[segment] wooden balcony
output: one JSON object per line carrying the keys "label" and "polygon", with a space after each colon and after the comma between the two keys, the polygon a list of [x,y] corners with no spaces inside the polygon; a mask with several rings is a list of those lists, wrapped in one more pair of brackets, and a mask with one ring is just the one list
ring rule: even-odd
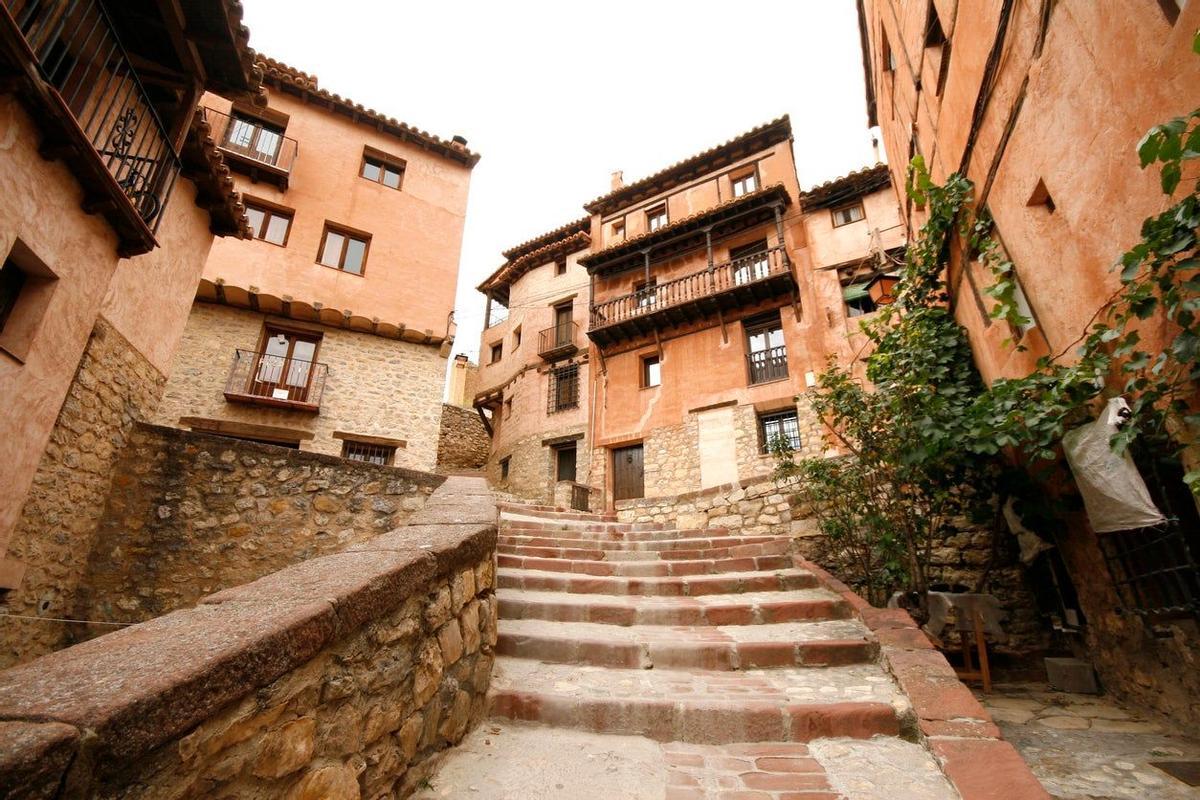
{"label": "wooden balcony", "polygon": [[150,251],[156,244],[154,233],[181,166],[178,153],[103,5],[95,0],[0,0],[0,71],[16,77],[15,85],[44,132],[40,148],[44,157],[64,159],[84,189],[84,210],[102,213],[120,237],[119,254],[127,257]]}
{"label": "wooden balcony", "polygon": [[578,323],[572,321],[563,323],[541,331],[539,335],[538,355],[545,360],[553,360],[571,355],[578,350]]}
{"label": "wooden balcony", "polygon": [[231,168],[248,176],[251,180],[272,183],[285,192],[288,187],[291,173],[298,150],[298,142],[263,123],[247,117],[233,116],[205,107],[204,112],[206,119],[212,127],[212,136],[226,156]]}
{"label": "wooden balcony", "polygon": [[224,391],[225,399],[230,402],[245,403],[315,413],[319,412],[328,368],[326,364],[271,354],[240,349],[236,351]]}
{"label": "wooden balcony", "polygon": [[752,305],[765,300],[794,292],[796,285],[787,253],[783,247],[776,246],[766,250],[708,268],[622,296],[592,304],[588,336],[600,346],[650,333],[656,330],[697,320],[725,310]]}

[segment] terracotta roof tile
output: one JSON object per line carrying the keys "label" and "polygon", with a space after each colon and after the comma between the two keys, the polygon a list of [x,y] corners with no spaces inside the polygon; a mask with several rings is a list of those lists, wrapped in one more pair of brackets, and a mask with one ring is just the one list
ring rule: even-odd
{"label": "terracotta roof tile", "polygon": [[427,148],[447,158],[472,167],[478,162],[480,155],[469,150],[460,136],[448,141],[426,131],[422,130],[336,94],[319,88],[317,77],[260,54],[259,66],[263,69],[266,81],[272,80],[296,93],[307,93],[330,103],[337,109],[353,117],[361,117],[379,125],[384,132]]}
{"label": "terracotta roof tile", "polygon": [[575,220],[506,250],[502,251],[502,255],[507,259],[511,260],[517,258],[565,235],[579,231],[590,232],[590,217],[585,217]]}
{"label": "terracotta roof tile", "polygon": [[821,184],[801,193],[801,201],[804,208],[818,208],[829,207],[869,193],[890,185],[891,178],[888,164],[877,163]]}
{"label": "terracotta roof tile", "polygon": [[566,255],[588,247],[591,241],[590,235],[581,229],[570,234],[568,225],[562,229],[566,234],[536,249],[527,252],[517,258],[508,260],[478,286],[477,290],[483,292],[498,285],[510,284],[531,268],[545,263],[558,255]]}
{"label": "terracotta roof tile", "polygon": [[787,114],[777,119],[754,128],[732,139],[674,164],[658,172],[599,197],[584,206],[589,213],[602,213],[624,203],[631,202],[644,190],[676,179],[721,158],[758,139],[763,139],[762,147],[789,139],[791,135],[790,119]]}

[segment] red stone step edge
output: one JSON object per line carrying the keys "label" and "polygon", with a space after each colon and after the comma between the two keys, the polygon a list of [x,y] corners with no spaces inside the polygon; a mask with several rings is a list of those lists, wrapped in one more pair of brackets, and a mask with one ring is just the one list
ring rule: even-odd
{"label": "red stone step edge", "polygon": [[549,546],[519,543],[514,543],[510,541],[499,541],[498,552],[503,555],[573,560],[602,561],[629,563],[663,561],[686,561],[763,556],[781,556],[790,554],[790,544],[784,541],[717,547],[699,547],[694,549],[662,550],[595,549],[589,548]]}
{"label": "red stone step edge", "polygon": [[502,501],[497,503],[497,508],[502,512],[508,511],[512,513],[543,517],[548,519],[569,520],[605,521],[617,522],[617,515],[611,512],[597,513],[574,511],[566,508],[540,505],[527,505]]}
{"label": "red stone step edge", "polygon": [[610,549],[628,552],[669,552],[677,550],[690,550],[702,547],[740,547],[753,544],[760,545],[779,543],[790,545],[790,541],[785,537],[755,537],[715,535],[694,535],[690,532],[656,532],[652,538],[641,538],[647,535],[642,533],[638,538],[627,538],[623,536],[558,536],[562,532],[524,531],[502,528],[500,542],[507,545],[567,548]]}
{"label": "red stone step edge", "polygon": [[728,671],[777,668],[842,666],[874,662],[879,647],[875,642],[862,639],[793,641],[725,641],[681,640],[617,641],[597,638],[576,640],[553,635],[507,633],[501,630],[495,651],[500,655],[538,660],[542,662],[636,669],[668,668]]}
{"label": "red stone step edge", "polygon": [[712,575],[725,573],[763,571],[786,569],[791,566],[791,557],[783,555],[697,560],[650,560],[632,561],[580,560],[524,556],[501,553],[498,557],[498,566],[507,568],[597,576],[630,577],[662,577]]}
{"label": "red stone step edge", "polygon": [[911,703],[918,727],[918,738],[934,756],[942,771],[965,800],[1050,800],[1050,796],[1012,745],[1004,740],[988,713],[959,679],[950,665],[903,609],[876,609],[824,569],[797,555],[794,559],[796,566],[811,572],[829,590],[840,595],[856,612],[879,641],[882,666],[892,674]]}
{"label": "red stone step edge", "polygon": [[877,735],[894,736],[900,734],[896,710],[889,704],[874,702],[846,702],[826,704],[781,704],[776,702],[691,700],[684,702],[672,699],[589,698],[511,689],[496,691],[491,695],[491,714],[500,717],[610,734],[639,735],[656,740],[704,744],[727,744],[743,742],[807,742],[818,738],[845,737],[864,739]]}
{"label": "red stone step edge", "polygon": [[739,576],[717,575],[678,576],[661,578],[613,577],[537,572],[525,572],[500,567],[497,577],[498,588],[538,591],[559,591],[568,593],[649,596],[695,596],[814,588],[819,580],[809,573],[766,573]]}
{"label": "red stone step edge", "polygon": [[639,604],[637,598],[608,598],[585,603],[581,602],[551,601],[501,593],[499,597],[499,614],[502,619],[537,619],[555,622],[584,622],[622,626],[643,625],[706,626],[763,624],[844,619],[858,615],[843,599],[774,600],[751,602],[738,598],[734,603],[706,604],[687,598],[678,598],[669,604]]}

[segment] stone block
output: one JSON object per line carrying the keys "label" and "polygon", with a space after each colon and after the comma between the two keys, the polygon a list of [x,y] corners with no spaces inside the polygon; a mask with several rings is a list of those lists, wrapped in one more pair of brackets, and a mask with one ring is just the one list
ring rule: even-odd
{"label": "stone block", "polygon": [[291,773],[306,765],[312,758],[315,742],[316,721],[309,716],[289,722],[259,739],[258,752],[252,771],[256,776],[266,778],[278,778]]}
{"label": "stone block", "polygon": [[1044,661],[1050,686],[1055,689],[1060,691],[1083,694],[1099,694],[1100,691],[1092,664],[1081,659],[1061,657],[1046,657]]}

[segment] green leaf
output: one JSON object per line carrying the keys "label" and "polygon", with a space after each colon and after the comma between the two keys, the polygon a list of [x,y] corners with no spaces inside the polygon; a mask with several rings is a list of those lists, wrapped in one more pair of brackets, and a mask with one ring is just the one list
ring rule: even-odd
{"label": "green leaf", "polygon": [[1162,136],[1156,127],[1147,132],[1137,146],[1137,152],[1143,169],[1156,160],[1161,146]]}
{"label": "green leaf", "polygon": [[1161,183],[1163,192],[1168,195],[1173,194],[1181,179],[1181,165],[1177,162],[1166,163],[1161,172]]}

